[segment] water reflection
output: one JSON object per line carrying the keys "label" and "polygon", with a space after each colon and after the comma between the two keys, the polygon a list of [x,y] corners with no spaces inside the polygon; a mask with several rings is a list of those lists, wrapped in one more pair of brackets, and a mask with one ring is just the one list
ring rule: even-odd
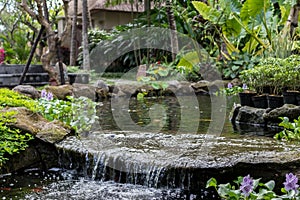
{"label": "water reflection", "polygon": [[[176,133],[180,127],[187,133],[193,132],[194,126],[198,127],[198,133],[206,133],[206,132],[211,121],[211,100],[209,96],[204,96],[198,97],[198,102],[196,107],[194,103],[190,103],[189,98],[193,98],[188,96],[187,95],[184,105],[180,105],[176,97],[147,98],[142,101],[138,101],[134,98],[131,98],[129,102],[129,111],[127,108],[128,106],[123,104],[127,103],[123,99],[119,99],[119,105],[124,105],[120,108],[124,112],[128,112],[130,115],[132,121],[137,125],[141,127],[145,127],[151,122],[155,124],[159,127],[161,132]],[[98,111],[99,115],[99,120],[100,126],[102,130],[122,130],[117,125],[115,121],[114,117],[112,113],[112,109],[116,109],[111,107],[110,101],[105,101]],[[118,120],[125,120],[121,122],[123,125],[122,129],[134,131],[134,127],[132,127],[127,118],[118,118]],[[195,110],[195,112],[190,112],[189,116],[182,116],[182,110]],[[188,117],[188,120],[185,120],[185,123],[182,123],[183,117]]]}
{"label": "water reflection", "polygon": [[[152,122],[156,126],[153,130],[159,129],[159,132],[170,133],[192,133],[196,132],[199,134],[206,134],[208,130],[209,126],[212,121],[212,107],[211,107],[213,99],[209,96],[197,96],[197,107],[193,101],[193,103],[189,103],[192,97],[186,96],[185,99],[184,104],[179,104],[177,97],[146,98],[142,101],[139,101],[135,98],[131,98],[129,102],[129,110],[125,99],[118,99],[120,107],[117,109],[121,109],[124,112],[129,113],[130,121],[134,122],[135,127],[130,123],[128,123],[128,117],[118,117],[119,123],[123,126],[120,128],[116,122],[112,112],[116,108],[111,108],[111,101],[104,101],[98,110],[100,130],[109,131],[119,131],[123,130],[133,131],[137,131],[137,127],[145,127]],[[239,137],[240,135],[253,136],[272,136],[279,130],[258,126],[240,124],[232,125],[229,119],[230,113],[234,104],[238,104],[240,99],[236,96],[232,96],[227,98],[226,114],[226,118],[221,135],[228,137]],[[189,112],[189,115],[182,115],[182,110],[195,110],[195,112]],[[149,127],[147,130],[152,131]]]}

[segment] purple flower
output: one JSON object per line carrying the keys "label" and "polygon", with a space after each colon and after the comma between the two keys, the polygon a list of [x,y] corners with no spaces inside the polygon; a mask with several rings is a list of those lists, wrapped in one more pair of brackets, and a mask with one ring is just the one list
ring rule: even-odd
{"label": "purple flower", "polygon": [[53,94],[50,92],[48,92],[46,99],[49,101],[53,100]]}
{"label": "purple flower", "polygon": [[232,83],[228,83],[227,88],[231,89],[233,87]]}
{"label": "purple flower", "polygon": [[298,183],[298,178],[294,175],[291,173],[287,174],[286,175],[286,182],[283,183],[284,185],[285,190],[288,191],[295,190],[295,192],[298,188],[300,186],[296,183]]}
{"label": "purple flower", "polygon": [[47,91],[43,89],[41,92],[41,98],[46,98],[47,96]]}
{"label": "purple flower", "polygon": [[249,196],[253,189],[253,179],[249,176],[251,175],[248,175],[244,177],[240,187],[241,192],[247,197],[248,196]]}
{"label": "purple flower", "polygon": [[248,89],[247,85],[244,83],[242,87],[242,89],[246,90],[247,89]]}

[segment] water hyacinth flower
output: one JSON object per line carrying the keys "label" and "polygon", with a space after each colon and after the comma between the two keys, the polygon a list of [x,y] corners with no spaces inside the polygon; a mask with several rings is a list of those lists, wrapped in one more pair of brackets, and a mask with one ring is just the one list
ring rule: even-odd
{"label": "water hyacinth flower", "polygon": [[298,178],[296,176],[291,173],[287,174],[286,175],[286,181],[282,184],[284,184],[284,187],[286,191],[290,191],[292,190],[297,191],[298,187],[299,187],[298,182]]}
{"label": "water hyacinth flower", "polygon": [[46,99],[48,101],[54,100],[52,99],[54,98],[52,93],[50,92],[45,91],[47,90],[42,90],[41,93],[41,98]]}
{"label": "water hyacinth flower", "polygon": [[253,179],[249,176],[251,175],[248,175],[244,177],[240,187],[241,192],[245,195],[243,196],[247,196],[246,197],[250,195],[250,194],[253,190]]}
{"label": "water hyacinth flower", "polygon": [[41,92],[41,98],[46,98],[47,96],[47,91],[43,89]]}
{"label": "water hyacinth flower", "polygon": [[48,92],[46,100],[47,99],[49,101],[53,100],[53,94],[50,92]]}
{"label": "water hyacinth flower", "polygon": [[242,89],[246,90],[247,88],[248,90],[248,86],[244,83],[242,86]]}
{"label": "water hyacinth flower", "polygon": [[233,87],[232,83],[228,83],[227,88],[231,89]]}

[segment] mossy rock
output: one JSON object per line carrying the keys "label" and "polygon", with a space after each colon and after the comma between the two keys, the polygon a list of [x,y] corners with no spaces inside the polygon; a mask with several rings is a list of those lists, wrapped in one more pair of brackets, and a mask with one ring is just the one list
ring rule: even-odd
{"label": "mossy rock", "polygon": [[72,130],[61,122],[57,121],[54,121],[50,122],[43,117],[43,116],[38,113],[33,112],[25,108],[21,107],[17,107],[13,108],[6,108],[1,111],[15,111],[17,112],[16,116],[15,114],[16,122],[9,125],[10,126],[21,130],[22,132],[31,134],[40,139],[46,142],[52,143],[56,143],[62,140],[68,135],[72,133]]}
{"label": "mossy rock", "polygon": [[45,87],[45,89],[47,92],[51,92],[54,96],[55,97],[61,100],[66,100],[66,97],[69,96],[73,96],[73,87],[70,85],[62,85],[60,86],[49,86]]}

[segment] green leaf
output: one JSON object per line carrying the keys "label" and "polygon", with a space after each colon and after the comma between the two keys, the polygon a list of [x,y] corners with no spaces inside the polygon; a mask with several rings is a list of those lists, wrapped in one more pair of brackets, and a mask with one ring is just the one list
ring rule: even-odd
{"label": "green leaf", "polygon": [[144,99],[144,94],[142,93],[138,93],[137,96],[137,100],[139,101],[143,101]]}
{"label": "green leaf", "polygon": [[221,13],[216,9],[202,2],[198,1],[192,1],[192,3],[193,5],[200,14],[205,19],[212,22],[213,23],[218,23],[220,19]]}
{"label": "green leaf", "polygon": [[194,65],[197,65],[200,61],[199,55],[197,51],[192,51],[187,53],[182,57],[177,65],[177,67],[182,66],[184,66],[188,71],[192,71]]}
{"label": "green leaf", "polygon": [[215,178],[211,178],[207,181],[206,186],[206,188],[211,187],[215,187],[216,189],[217,185],[217,182]]}
{"label": "green leaf", "polygon": [[225,24],[224,25],[223,27],[222,25],[222,30],[223,34],[225,34],[227,36],[239,36],[241,32],[242,28],[242,26],[237,22],[235,18],[230,19],[226,20]]}
{"label": "green leaf", "polygon": [[255,16],[262,12],[265,6],[267,0],[246,0],[246,2],[244,3],[240,13],[240,18],[241,16],[242,21],[246,21],[250,19],[252,17],[257,17]]}
{"label": "green leaf", "polygon": [[166,82],[161,82],[161,84],[160,84],[162,89],[164,90],[168,88],[169,84]]}
{"label": "green leaf", "polygon": [[272,180],[268,181],[268,182],[264,184],[269,190],[273,190],[275,186],[275,181],[273,180]]}
{"label": "green leaf", "polygon": [[236,71],[241,67],[237,65],[233,65],[232,68],[233,71]]}
{"label": "green leaf", "polygon": [[157,90],[161,89],[160,84],[158,82],[155,82],[151,83],[151,86],[156,90]]}
{"label": "green leaf", "polygon": [[159,70],[158,73],[160,76],[164,77],[168,75],[169,71],[166,69],[162,70]]}

